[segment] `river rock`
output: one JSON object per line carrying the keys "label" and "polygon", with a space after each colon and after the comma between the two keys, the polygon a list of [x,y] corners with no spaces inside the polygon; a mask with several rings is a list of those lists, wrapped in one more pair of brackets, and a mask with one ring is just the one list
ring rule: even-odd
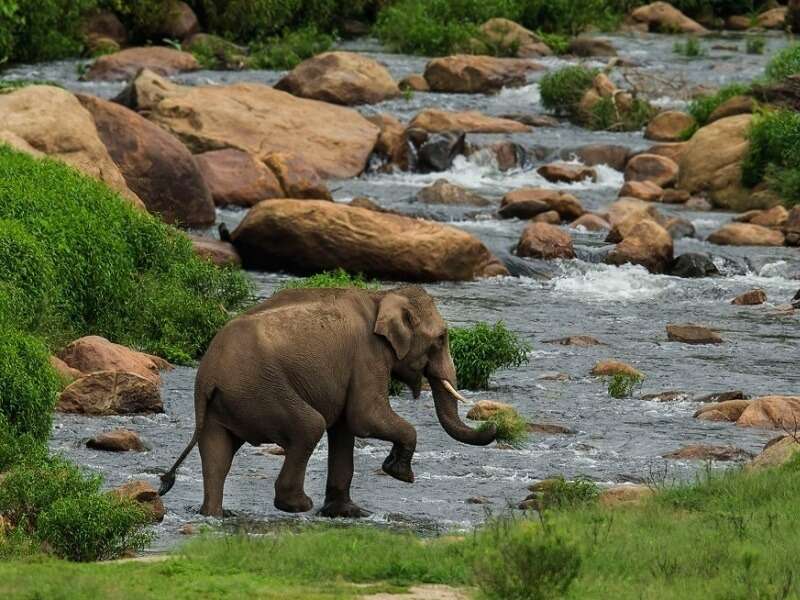
{"label": "river rock", "polygon": [[791,306],[796,309],[800,307],[800,291],[798,291],[796,295],[794,297],[791,303]]}
{"label": "river rock", "polygon": [[713,210],[713,206],[709,200],[702,196],[691,196],[685,204],[685,208],[688,210],[700,212],[707,212]]}
{"label": "river rock", "polygon": [[717,107],[710,115],[708,119],[708,123],[712,123],[721,119],[743,114],[752,114],[755,110],[757,106],[756,100],[749,96],[739,95],[728,99]]}
{"label": "river rock", "polygon": [[739,399],[741,400],[730,400],[717,403],[711,403],[704,406],[694,413],[694,418],[702,420],[715,421],[736,422],[745,410],[750,404],[749,400]]}
{"label": "river rock", "polygon": [[88,440],[86,444],[88,448],[105,451],[118,452],[132,451],[141,452],[147,449],[143,443],[138,433],[127,429],[118,428],[110,431],[101,433]]}
{"label": "river rock", "polygon": [[694,402],[707,403],[719,403],[734,400],[749,400],[749,396],[740,390],[728,390],[730,391],[717,392],[693,398]]}
{"label": "river rock", "polygon": [[767,300],[767,293],[762,289],[754,289],[737,296],[731,303],[734,305],[747,306],[751,306],[764,304]]}
{"label": "river rock", "polygon": [[679,111],[670,110],[659,113],[648,124],[645,131],[645,138],[656,141],[665,142],[678,142],[682,141],[682,134],[689,129],[695,124],[694,118],[689,114]]}
{"label": "river rock", "polygon": [[663,204],[685,204],[690,200],[690,195],[688,191],[671,188],[672,189],[665,190],[660,200]]}
{"label": "river rock", "polygon": [[708,236],[708,242],[717,245],[748,246],[780,246],[784,245],[785,238],[782,232],[757,225],[746,223],[728,223]]}
{"label": "river rock", "polygon": [[522,167],[527,163],[527,151],[522,145],[509,141],[495,142],[485,149],[493,155],[499,170],[503,172]]}
{"label": "river rock", "polygon": [[572,240],[569,234],[558,227],[550,224],[539,222],[534,222],[527,225],[523,231],[516,249],[517,256],[545,259],[569,259],[576,258]]}
{"label": "river rock", "polygon": [[625,484],[611,487],[602,491],[598,498],[599,503],[606,508],[614,508],[628,506],[634,506],[640,504],[655,493],[653,489],[643,484]]}
{"label": "river rock", "polygon": [[72,94],[61,88],[50,86],[30,85],[0,96],[0,138],[7,139],[9,134],[20,140],[14,147],[29,153],[27,148],[36,149],[35,156],[47,155],[51,158],[62,161],[89,176],[102,181],[138,207],[144,208],[142,201],[129,187],[100,138],[91,115]]}
{"label": "river rock", "polygon": [[698,23],[667,2],[657,1],[633,10],[630,16],[636,22],[646,24],[650,31],[673,33],[678,32],[696,34],[705,34],[709,31]]}
{"label": "river rock", "polygon": [[[494,18],[485,22],[480,28],[483,38],[497,48],[503,50],[505,54],[509,54],[513,51],[516,56],[522,58],[527,58],[552,55],[552,50],[535,33],[513,21],[503,18]],[[484,43],[478,40],[478,45]]]}
{"label": "river rock", "polygon": [[416,168],[420,173],[441,172],[450,169],[456,157],[465,153],[467,148],[466,135],[462,132],[455,132],[437,133],[429,135],[425,131],[408,129],[406,133],[409,137],[413,131],[425,134],[425,139],[417,147],[417,161]]}
{"label": "river rock", "polygon": [[756,18],[756,26],[767,29],[784,29],[787,12],[787,6],[773,8],[762,13]]}
{"label": "river rock", "polygon": [[789,212],[783,205],[779,205],[767,210],[759,211],[758,214],[753,215],[749,222],[756,225],[773,228],[781,228],[788,222]]}
{"label": "river rock", "polygon": [[664,190],[658,185],[651,181],[626,181],[620,191],[619,196],[636,198],[648,202],[657,202],[661,200],[664,194]]}
{"label": "river rock", "polygon": [[752,457],[750,453],[744,450],[731,446],[715,446],[703,444],[691,444],[683,447],[675,451],[662,455],[666,459],[691,460],[716,461],[734,461],[745,460]]}
{"label": "river rock", "polygon": [[686,278],[699,278],[719,275],[721,274],[709,255],[700,253],[686,253],[676,258],[669,267],[668,272],[671,275]]}
{"label": "river rock", "polygon": [[687,238],[694,238],[696,235],[696,229],[690,220],[679,217],[673,217],[668,219],[664,227],[670,234],[673,240],[677,240]]}
{"label": "river rock", "polygon": [[629,160],[624,173],[625,181],[650,181],[663,188],[670,187],[677,181],[679,170],[678,165],[672,160],[666,157],[652,154],[638,154]]}
{"label": "river rock", "polygon": [[126,483],[110,492],[118,497],[133,500],[147,509],[151,516],[152,522],[157,523],[161,522],[166,514],[166,510],[158,493],[148,482],[138,480],[134,480]]}
{"label": "river rock", "polygon": [[50,364],[62,381],[68,384],[81,377],[83,374],[80,370],[73,368],[68,365],[62,360],[56,356],[52,355],[49,358]]}
{"label": "river rock", "polygon": [[590,144],[574,149],[568,149],[561,152],[561,158],[565,160],[569,160],[574,157],[587,166],[592,167],[599,165],[606,165],[618,171],[623,171],[628,161],[630,154],[630,150],[625,146],[610,144]]}
{"label": "river rock", "polygon": [[530,433],[536,433],[548,435],[575,435],[577,432],[573,429],[562,425],[541,423],[527,423],[527,431]]}
{"label": "river rock", "polygon": [[611,377],[615,375],[625,375],[635,377],[643,377],[644,375],[641,371],[626,363],[614,360],[600,360],[592,369],[590,375],[602,377]]}
{"label": "river rock", "polygon": [[595,56],[604,57],[613,57],[617,56],[617,51],[611,42],[607,40],[599,38],[586,36],[579,36],[570,40],[566,53],[581,57],[591,57]]}
{"label": "river rock", "polygon": [[543,223],[552,225],[556,226],[561,224],[561,217],[557,211],[550,210],[543,213],[536,215],[532,220],[537,223]]}
{"label": "river rock", "polygon": [[746,470],[753,470],[778,467],[783,465],[794,459],[798,452],[800,452],[800,443],[796,438],[791,435],[785,435],[774,439],[767,443],[761,453],[750,461],[745,467]]}
{"label": "river rock", "polygon": [[275,88],[303,98],[309,98],[342,105],[374,104],[399,96],[401,92],[398,86],[387,69],[375,60],[364,55],[351,52],[336,51],[319,54],[302,62],[275,84]]}
{"label": "river rock", "polygon": [[594,337],[586,335],[576,335],[550,340],[548,340],[542,343],[579,347],[583,348],[595,346],[604,346],[607,345]]}
{"label": "river rock", "polygon": [[597,174],[594,168],[579,165],[575,165],[564,163],[552,163],[538,168],[537,173],[549,182],[558,183],[576,183],[588,179],[594,182],[597,180]]}
{"label": "river rock", "polygon": [[479,207],[488,206],[491,202],[483,197],[470,191],[449,182],[445,179],[439,179],[429,186],[422,189],[418,192],[416,197],[418,201],[429,204],[462,205],[466,205]]}
{"label": "river rock", "polygon": [[403,170],[407,170],[409,166],[408,153],[408,141],[406,135],[406,128],[397,118],[387,113],[379,113],[372,115],[368,115],[367,119],[380,128],[380,132],[379,137],[374,149],[375,152],[383,156],[392,164]]}
{"label": "river rock", "polygon": [[161,25],[159,31],[165,38],[183,40],[189,38],[200,31],[200,25],[197,16],[189,5],[181,0],[171,0],[167,16]]}
{"label": "river rock", "polygon": [[347,206],[338,203],[308,200],[281,199],[261,202],[251,209],[232,235],[232,239],[246,267],[267,270],[283,270],[303,274],[341,267],[350,272],[405,281],[471,280],[475,278],[509,274],[505,268],[480,241],[466,232],[434,222]]}
{"label": "river rock", "polygon": [[652,394],[646,394],[641,396],[641,400],[655,402],[680,402],[689,400],[689,394],[685,392],[676,390],[671,390]]}
{"label": "river rock", "polygon": [[515,409],[509,404],[501,402],[489,400],[478,400],[472,407],[466,415],[468,419],[482,421],[487,420],[499,413],[504,412],[511,412]]}
{"label": "river rock", "polygon": [[160,371],[172,367],[164,360],[111,342],[101,336],[87,336],[75,340],[59,352],[58,357],[70,367],[77,370],[83,374],[87,374],[101,371],[123,371],[136,374],[160,385]]}
{"label": "river rock", "polygon": [[725,29],[733,31],[747,31],[751,26],[751,20],[749,16],[745,15],[731,15],[725,19]]}
{"label": "river rock", "polygon": [[262,161],[272,172],[277,177],[283,191],[283,197],[298,199],[315,199],[332,201],[332,196],[330,190],[313,165],[303,157],[292,152],[272,152],[261,157]]}
{"label": "river rock", "polygon": [[148,118],[178,136],[195,154],[225,148],[235,148],[260,156],[275,152],[288,153],[302,157],[322,178],[349,178],[359,175],[365,168],[379,135],[379,129],[352,109],[318,101],[300,98],[265,85],[254,83],[239,83],[231,85],[178,86],[150,72],[142,71],[121,96],[120,100],[140,110],[146,110]]}
{"label": "river rock", "polygon": [[606,256],[604,263],[613,265],[634,264],[643,266],[653,273],[664,273],[673,259],[673,241],[671,235],[659,224],[650,220],[643,220],[635,225],[619,244]]}
{"label": "river rock", "polygon": [[789,432],[800,432],[800,396],[766,396],[752,400],[737,420],[737,425],[747,427],[772,428],[782,429]]}
{"label": "river rock", "polygon": [[559,213],[563,220],[571,221],[583,215],[584,209],[578,200],[572,195],[562,191],[539,188],[521,188],[507,193],[503,196],[498,214],[503,218],[511,218],[530,219],[541,213],[553,210]]}
{"label": "river rock", "polygon": [[178,73],[199,70],[200,65],[192,54],[171,48],[156,46],[130,48],[111,54],[98,57],[83,76],[83,80],[98,81],[112,81],[127,80],[133,77],[142,69],[147,69],[161,76],[170,76]]}
{"label": "river rock", "polygon": [[163,405],[157,383],[152,380],[133,373],[115,370],[93,372],[78,379],[65,388],[58,398],[57,411],[68,413],[77,413],[98,416],[158,412],[163,412]]}
{"label": "river rock", "polygon": [[540,65],[524,59],[495,58],[491,56],[455,55],[431,60],[426,66],[424,76],[432,92],[478,94],[494,93],[505,87],[517,87],[525,85],[528,71],[541,69]]}
{"label": "river rock", "polygon": [[647,154],[654,154],[668,158],[679,164],[681,158],[687,147],[688,142],[676,142],[674,143],[661,143],[653,145],[644,152]]}
{"label": "river rock", "polygon": [[209,189],[215,205],[220,206],[232,205],[250,207],[262,200],[267,199],[285,197],[280,183],[272,171],[253,155],[237,149],[229,148],[227,149],[210,151],[194,156],[195,160],[206,184]]}
{"label": "river rock", "polygon": [[795,247],[800,245],[800,206],[795,206],[789,212],[786,223],[784,224],[785,240],[786,245]]}
{"label": "river rock", "polygon": [[530,127],[516,121],[487,116],[477,111],[456,112],[437,109],[425,109],[416,115],[409,124],[409,128],[417,128],[432,133],[460,132],[467,133],[523,133],[531,131]]}
{"label": "river rock", "polygon": [[241,266],[241,259],[236,249],[231,243],[210,238],[190,235],[193,251],[200,257],[218,266]]}
{"label": "river rock", "polygon": [[426,79],[421,74],[412,74],[403,78],[399,83],[400,90],[405,91],[426,92],[430,92],[430,87]]}
{"label": "river rock", "polygon": [[587,213],[573,221],[570,225],[571,228],[582,228],[590,232],[603,231],[607,231],[611,229],[611,225],[606,220],[599,216],[591,213]]}
{"label": "river rock", "polygon": [[[616,227],[626,222],[631,229],[634,224],[644,220],[651,220],[663,226],[667,220],[655,205],[635,198],[622,197],[610,205],[607,212],[608,220],[612,227]],[[620,236],[619,240],[613,240],[615,243],[625,236]]]}
{"label": "river rock", "polygon": [[690,324],[669,324],[666,326],[667,336],[670,341],[693,345],[720,344],[724,342],[721,336],[715,331],[704,326],[688,323]]}
{"label": "river rock", "polygon": [[171,134],[124,106],[92,96],[78,95],[79,101],[92,115],[100,138],[131,189],[141,198],[149,212],[157,215],[167,223],[193,227],[213,224],[216,217],[212,196],[194,159],[184,145]]}
{"label": "river rock", "polygon": [[112,11],[108,10],[98,10],[92,12],[85,16],[81,28],[89,46],[92,46],[96,40],[103,39],[112,41],[119,47],[125,46],[128,41],[128,33],[126,27]]}

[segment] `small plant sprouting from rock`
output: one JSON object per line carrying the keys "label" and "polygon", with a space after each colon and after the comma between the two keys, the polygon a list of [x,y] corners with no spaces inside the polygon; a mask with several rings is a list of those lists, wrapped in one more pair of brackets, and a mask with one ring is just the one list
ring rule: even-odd
{"label": "small plant sprouting from rock", "polygon": [[500,321],[493,326],[481,322],[469,328],[451,328],[449,332],[450,347],[456,369],[459,387],[467,389],[488,389],[490,376],[497,370],[503,368],[517,367],[528,362],[527,354],[531,349],[529,344],[521,340]]}
{"label": "small plant sprouting from rock", "polygon": [[697,38],[693,37],[689,37],[684,43],[676,42],[673,47],[673,51],[688,58],[694,58],[702,56],[705,54],[705,50]]}
{"label": "small plant sprouting from rock", "polygon": [[766,42],[765,38],[758,36],[757,37],[749,38],[746,43],[746,52],[749,54],[763,54],[765,50]]}
{"label": "small plant sprouting from rock", "polygon": [[528,428],[527,423],[514,409],[500,410],[490,416],[478,426],[478,431],[483,431],[494,425],[496,428],[496,441],[507,444],[515,448],[520,448],[524,446],[528,436]]}
{"label": "small plant sprouting from rock", "polygon": [[631,397],[637,386],[640,386],[644,379],[644,375],[634,374],[619,373],[610,378],[608,385],[608,393],[612,398],[621,399]]}

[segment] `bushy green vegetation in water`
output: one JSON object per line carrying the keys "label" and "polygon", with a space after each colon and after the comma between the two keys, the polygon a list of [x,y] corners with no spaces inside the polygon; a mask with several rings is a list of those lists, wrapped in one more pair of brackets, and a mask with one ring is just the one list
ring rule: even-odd
{"label": "bushy green vegetation in water", "polygon": [[619,373],[612,376],[608,383],[608,394],[615,399],[621,399],[631,397],[636,388],[641,385],[644,380],[644,375]]}
{"label": "bushy green vegetation in water", "polygon": [[579,477],[571,481],[567,480],[562,476],[547,479],[537,498],[539,510],[573,508],[596,501],[600,493],[599,487],[593,482],[587,479]]}
{"label": "bushy green vegetation in water", "polygon": [[586,125],[590,128],[596,130],[619,131],[634,131],[643,128],[657,112],[648,102],[639,98],[632,98],[630,107],[624,111],[610,96],[599,100],[592,108]]}
{"label": "bushy green vegetation in water", "polygon": [[315,25],[309,25],[293,31],[288,31],[281,35],[251,45],[247,62],[248,68],[287,70],[291,69],[304,60],[320,53],[327,51],[333,44],[333,37],[320,31]]}
{"label": "bushy green vegetation in water", "polygon": [[748,134],[750,143],[742,167],[742,180],[745,185],[753,187],[766,180],[769,188],[780,196],[788,207],[800,204],[800,114],[794,111],[781,109],[779,110],[767,110],[755,115]]}
{"label": "bushy green vegetation in water", "polygon": [[597,69],[591,69],[581,66],[570,66],[549,72],[542,77],[540,84],[541,101],[545,108],[560,115],[571,115],[577,112],[578,106],[586,91],[591,88],[594,80],[598,73]]}
{"label": "bushy green vegetation in water", "polygon": [[494,425],[496,431],[496,441],[507,444],[515,448],[523,447],[528,438],[528,426],[526,421],[513,409],[499,410],[493,414],[487,419],[478,425],[478,430],[483,431]]}
{"label": "bushy green vegetation in water", "polygon": [[758,36],[756,37],[752,37],[747,39],[746,44],[746,52],[749,54],[763,54],[765,50],[766,46],[766,41],[764,37]]}
{"label": "bushy green vegetation in water", "polygon": [[378,281],[368,281],[361,274],[353,275],[341,268],[330,271],[326,271],[307,277],[287,281],[281,284],[278,289],[309,288],[349,288],[372,289],[379,289],[380,285]]}
{"label": "bushy green vegetation in water", "polygon": [[695,37],[689,37],[683,42],[676,42],[673,47],[673,52],[688,58],[697,58],[705,55],[706,53],[699,40]]}
{"label": "bushy green vegetation in water", "polygon": [[459,387],[467,389],[488,389],[490,376],[499,369],[521,366],[528,361],[528,353],[531,349],[529,344],[521,340],[500,321],[491,326],[486,323],[480,322],[471,327],[463,328],[454,327],[449,329],[449,340],[451,353],[455,364]]}

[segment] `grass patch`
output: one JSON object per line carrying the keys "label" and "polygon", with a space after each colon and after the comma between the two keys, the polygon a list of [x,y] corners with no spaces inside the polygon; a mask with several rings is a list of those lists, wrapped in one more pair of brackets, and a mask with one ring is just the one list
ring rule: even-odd
{"label": "grass patch", "polygon": [[269,38],[261,42],[256,42],[250,45],[250,52],[246,63],[249,69],[264,69],[287,70],[292,69],[304,60],[330,49],[334,41],[333,37],[320,31],[315,25],[308,25],[296,30],[284,32],[280,35]]}
{"label": "grass patch", "polygon": [[643,128],[657,112],[649,103],[639,98],[632,98],[630,108],[622,111],[619,106],[615,104],[613,98],[602,98],[592,107],[588,125],[591,129],[613,131],[635,131]]}
{"label": "grass patch", "polygon": [[545,108],[559,115],[573,115],[577,113],[579,104],[585,93],[593,84],[594,79],[599,72],[595,69],[591,69],[581,66],[571,66],[549,72],[543,76],[540,82],[540,90],[542,103]]}
{"label": "grass patch", "polygon": [[638,386],[639,388],[644,380],[644,376],[636,374],[631,374],[619,373],[612,376],[608,383],[608,394],[615,399],[622,399],[631,397]]}
{"label": "grass patch", "polygon": [[705,126],[709,121],[711,115],[718,107],[734,97],[742,95],[747,95],[751,90],[751,86],[747,84],[735,83],[720,88],[715,94],[702,95],[692,100],[688,107],[688,111],[695,120],[699,127]]}
{"label": "grass patch", "polygon": [[762,111],[755,116],[748,134],[750,144],[742,166],[742,182],[752,188],[765,180],[769,189],[778,194],[787,206],[791,207],[800,203],[800,151],[800,114],[789,110]]}
{"label": "grass patch", "polygon": [[749,54],[755,54],[759,55],[764,53],[766,46],[766,39],[760,36],[755,37],[747,38],[746,45],[746,52]]}
{"label": "grass patch", "polygon": [[673,52],[688,58],[695,58],[703,56],[707,53],[698,39],[694,37],[689,37],[683,42],[676,42],[673,46]]}
{"label": "grass patch", "polygon": [[478,430],[483,431],[493,426],[496,428],[496,441],[500,443],[504,443],[516,448],[523,448],[528,438],[527,422],[513,409],[509,409],[496,412],[478,425]]}
{"label": "grass patch", "polygon": [[778,52],[771,58],[766,67],[765,72],[766,79],[770,82],[779,82],[791,75],[800,74],[800,44],[796,44],[783,49]]}
{"label": "grass patch", "polygon": [[285,289],[306,288],[350,288],[371,289],[375,290],[380,288],[380,283],[376,281],[367,281],[362,274],[352,275],[341,268],[322,272],[308,277],[289,280],[281,284],[276,291]]}
{"label": "grass patch", "polygon": [[600,491],[595,483],[585,478],[577,478],[571,481],[566,480],[562,475],[545,481],[538,493],[538,502],[540,510],[573,508],[594,502],[598,498]]}
{"label": "grass patch", "polygon": [[488,389],[490,376],[496,371],[503,368],[517,367],[528,362],[527,354],[531,349],[529,344],[521,340],[500,321],[491,326],[482,322],[468,328],[450,328],[449,333],[450,350],[455,364],[459,387],[469,389]]}
{"label": "grass patch", "polygon": [[570,39],[568,36],[557,33],[548,33],[538,29],[537,35],[552,51],[555,55],[562,55],[567,53],[569,49]]}

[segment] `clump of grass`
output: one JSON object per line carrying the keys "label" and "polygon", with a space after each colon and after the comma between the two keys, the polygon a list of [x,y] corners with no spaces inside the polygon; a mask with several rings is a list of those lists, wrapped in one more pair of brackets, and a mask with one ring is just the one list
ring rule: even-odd
{"label": "clump of grass", "polygon": [[766,44],[766,39],[760,36],[748,38],[746,42],[746,52],[749,54],[763,54],[765,50]]}
{"label": "clump of grass", "polygon": [[548,485],[544,486],[538,498],[540,509],[565,509],[593,502],[598,498],[600,491],[597,485],[592,481],[582,477],[569,481],[562,476],[557,476],[547,481]]}
{"label": "clump of grass", "polygon": [[251,44],[250,51],[247,61],[247,67],[255,69],[265,69],[288,70],[293,68],[306,59],[326,51],[331,48],[334,40],[330,35],[323,33],[314,25],[309,25],[302,28],[285,32],[281,35]]}
{"label": "clump of grass", "polygon": [[779,82],[792,75],[800,73],[800,44],[795,44],[780,51],[773,56],[768,63],[765,70],[766,79],[771,82]]}
{"label": "clump of grass", "polygon": [[673,47],[673,52],[688,58],[694,58],[702,56],[706,53],[699,40],[694,37],[688,37],[685,42],[676,42]]}
{"label": "clump of grass", "polygon": [[643,128],[653,117],[656,111],[649,103],[639,98],[633,98],[630,108],[626,110],[621,110],[611,97],[602,98],[592,107],[588,125],[591,129],[614,131],[634,131]]}
{"label": "clump of grass", "polygon": [[592,87],[594,79],[599,71],[581,66],[570,66],[550,72],[543,76],[540,82],[540,92],[543,106],[549,110],[562,115],[573,115],[577,113],[578,106],[587,90]]}
{"label": "clump of grass", "polygon": [[449,333],[450,350],[456,367],[458,383],[463,389],[488,389],[490,376],[499,369],[520,366],[528,361],[527,353],[532,349],[529,344],[521,340],[500,321],[493,326],[481,322],[469,328],[450,328]]}
{"label": "clump of grass", "polygon": [[537,35],[552,51],[554,54],[559,55],[566,54],[569,48],[570,38],[566,35],[558,33],[548,33],[538,29]]}
{"label": "clump of grass", "polygon": [[341,268],[322,272],[308,277],[289,280],[280,285],[278,290],[300,288],[347,288],[376,289],[380,289],[380,283],[376,281],[367,281],[362,274],[353,275]]}
{"label": "clump of grass", "polygon": [[644,380],[644,375],[619,373],[610,378],[608,385],[608,394],[615,399],[621,399],[631,397],[636,387],[641,385]]}
{"label": "clump of grass", "polygon": [[705,126],[709,121],[711,114],[722,104],[734,97],[742,95],[747,95],[751,90],[751,86],[747,84],[733,83],[720,88],[716,93],[699,96],[691,101],[688,107],[688,112],[695,118],[696,126],[693,130],[684,133],[683,137],[687,139],[691,137],[697,128]]}
{"label": "clump of grass", "polygon": [[789,110],[775,110],[761,112],[755,116],[748,134],[750,143],[742,167],[742,180],[745,185],[753,187],[765,180],[770,189],[778,194],[789,207],[800,203],[800,114]]}
{"label": "clump of grass", "polygon": [[478,425],[478,431],[484,431],[488,429],[493,425],[496,429],[496,441],[507,444],[515,448],[523,447],[528,437],[527,423],[513,408],[496,412]]}

